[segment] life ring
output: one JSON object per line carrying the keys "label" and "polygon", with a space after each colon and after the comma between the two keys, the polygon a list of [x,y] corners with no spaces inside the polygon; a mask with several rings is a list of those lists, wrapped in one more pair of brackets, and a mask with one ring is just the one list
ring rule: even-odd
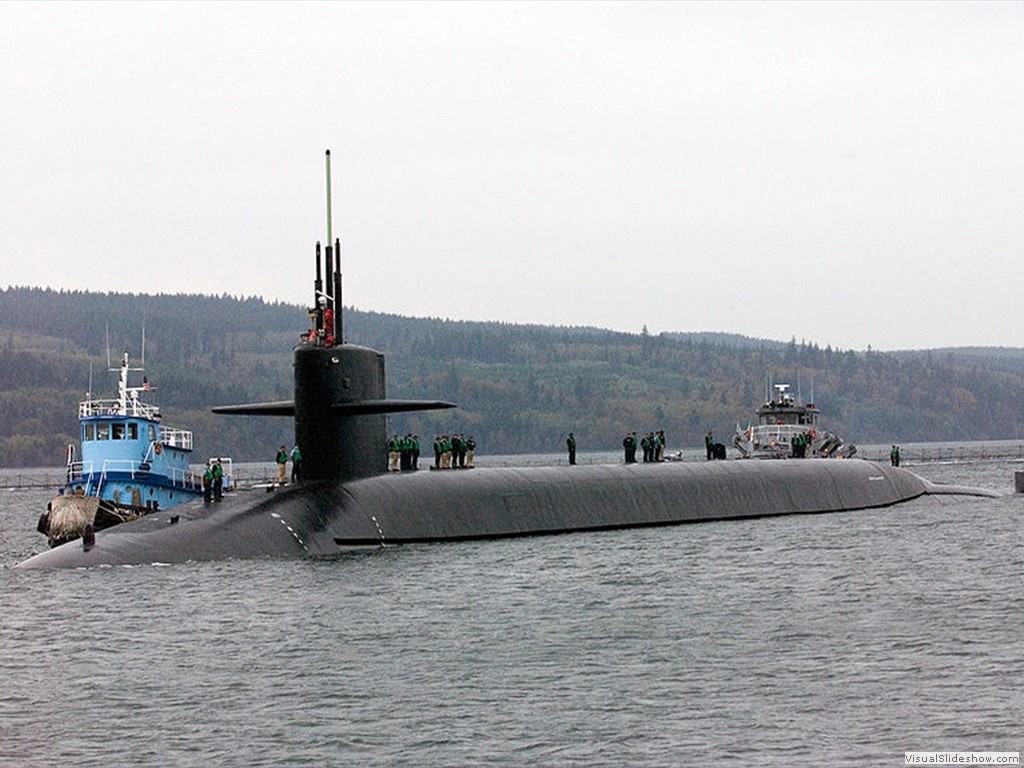
{"label": "life ring", "polygon": [[157,442],[155,443],[154,444],[154,450],[157,455],[161,454],[162,451],[162,447],[161,443]]}

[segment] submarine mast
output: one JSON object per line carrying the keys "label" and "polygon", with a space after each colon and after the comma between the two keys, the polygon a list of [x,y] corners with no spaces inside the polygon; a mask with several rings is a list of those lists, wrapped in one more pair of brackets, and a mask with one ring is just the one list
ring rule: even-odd
{"label": "submarine mast", "polygon": [[387,413],[393,412],[453,408],[456,404],[444,401],[396,400],[386,399],[384,355],[376,350],[343,342],[342,281],[340,267],[340,237],[332,245],[330,149],[326,153],[328,242],[323,250],[324,268],[321,273],[321,246],[317,241],[314,289],[314,306],[308,313],[313,322],[294,350],[294,400],[288,401],[214,407],[213,412],[222,414],[295,416],[295,441],[303,455],[302,480],[346,481],[386,473]]}
{"label": "submarine mast", "polygon": [[314,307],[310,312],[311,317],[315,317],[314,331],[323,336],[327,346],[344,344],[343,331],[341,257],[341,247],[340,238],[333,238],[331,160],[329,148],[325,154],[326,190],[326,215],[327,237],[325,249],[325,267],[326,287],[321,276],[321,243],[316,241],[316,277],[314,285]]}

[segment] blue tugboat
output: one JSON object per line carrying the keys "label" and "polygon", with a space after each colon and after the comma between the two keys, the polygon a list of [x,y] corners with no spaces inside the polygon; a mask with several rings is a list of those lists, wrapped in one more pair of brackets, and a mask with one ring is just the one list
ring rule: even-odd
{"label": "blue tugboat", "polygon": [[[159,407],[142,402],[140,394],[151,390],[145,375],[141,386],[129,387],[129,372],[144,370],[129,367],[129,357],[126,351],[121,361],[117,399],[86,399],[79,404],[81,460],[76,460],[74,444],[69,445],[67,453],[67,482],[40,518],[37,530],[47,535],[51,547],[82,537],[88,538],[96,531],[203,496],[203,472],[193,472],[189,464],[193,448],[193,432],[162,425]],[[224,463],[224,487],[230,487],[230,460],[216,459]]]}

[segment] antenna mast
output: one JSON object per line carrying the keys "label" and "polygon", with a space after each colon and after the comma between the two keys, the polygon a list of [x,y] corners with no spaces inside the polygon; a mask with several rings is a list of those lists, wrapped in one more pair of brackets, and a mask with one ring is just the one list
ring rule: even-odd
{"label": "antenna mast", "polygon": [[326,150],[326,209],[327,231],[327,243],[331,244],[333,240],[332,233],[332,214],[331,191],[331,178],[330,149]]}
{"label": "antenna mast", "polygon": [[[328,268],[325,277],[328,287],[327,292],[332,295],[332,327],[325,329],[326,333],[333,337],[335,344],[343,344],[342,298],[341,287],[341,248],[340,239],[333,238],[332,215],[332,199],[330,153],[329,148],[325,154],[326,184],[327,241],[326,246]],[[331,256],[333,252],[333,276],[331,272]]]}
{"label": "antenna mast", "polygon": [[310,317],[314,319],[313,328],[308,337],[311,342],[318,338],[325,346],[333,346],[343,344],[343,335],[341,277],[341,247],[340,238],[333,239],[330,149],[325,151],[327,241],[323,250],[323,273],[321,273],[321,245],[319,240],[316,244],[316,278],[314,284],[314,307],[310,311]]}

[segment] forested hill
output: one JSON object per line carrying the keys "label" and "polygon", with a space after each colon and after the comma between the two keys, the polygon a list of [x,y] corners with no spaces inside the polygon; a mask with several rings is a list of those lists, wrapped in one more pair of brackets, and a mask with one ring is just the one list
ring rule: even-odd
{"label": "forested hill", "polygon": [[[348,309],[345,316],[345,339],[386,353],[388,395],[457,401],[458,410],[392,416],[391,431],[426,436],[455,432],[473,434],[482,452],[494,453],[561,451],[567,431],[574,431],[582,452],[616,449],[625,430],[666,430],[670,449],[700,445],[708,428],[726,440],[738,423],[745,427],[764,396],[766,381],[787,382],[815,395],[824,426],[859,443],[1024,438],[1024,349],[957,349],[891,353],[840,351],[810,343],[765,341],[724,334],[625,334],[590,328],[549,327],[407,318]],[[161,406],[166,424],[195,432],[196,460],[219,453],[240,460],[271,460],[278,445],[294,442],[293,424],[288,418],[219,416],[209,413],[212,405],[292,398],[291,351],[308,322],[303,307],[228,296],[106,294],[11,288],[0,292],[0,467],[60,465],[66,443],[78,440],[77,405],[90,385],[96,397],[116,396],[116,375],[107,371],[107,336],[114,361],[125,348],[137,362],[145,324],[147,375],[154,388],[147,400]]]}

